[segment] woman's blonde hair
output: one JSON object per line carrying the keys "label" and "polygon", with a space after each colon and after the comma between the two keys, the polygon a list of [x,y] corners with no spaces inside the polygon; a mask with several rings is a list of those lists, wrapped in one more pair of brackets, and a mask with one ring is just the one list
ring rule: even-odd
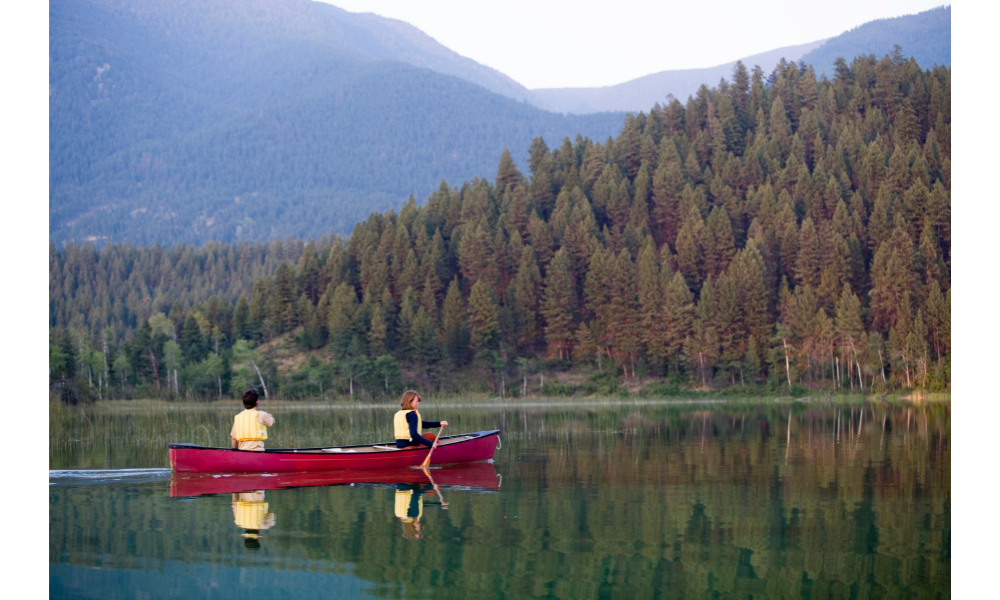
{"label": "woman's blonde hair", "polygon": [[416,398],[421,398],[417,392],[410,390],[406,390],[403,394],[400,404],[403,410],[413,410],[412,405],[411,407],[412,401]]}

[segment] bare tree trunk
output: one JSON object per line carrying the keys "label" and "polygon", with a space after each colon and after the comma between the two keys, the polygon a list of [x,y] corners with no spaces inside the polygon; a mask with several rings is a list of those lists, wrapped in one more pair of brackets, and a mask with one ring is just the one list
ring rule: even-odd
{"label": "bare tree trunk", "polygon": [[253,367],[259,378],[260,383],[264,391],[265,399],[269,399],[268,391],[264,380],[262,376],[261,372],[253,359],[251,357],[250,362]]}
{"label": "bare tree trunk", "polygon": [[148,354],[150,354],[153,370],[158,391],[160,388],[160,383],[158,375],[158,367],[156,361],[155,356],[151,348]]}
{"label": "bare tree trunk", "polygon": [[788,347],[787,342],[785,338],[782,338],[786,365],[786,376],[789,388],[790,390],[792,386],[790,378],[790,366],[788,354]]}
{"label": "bare tree trunk", "polygon": [[107,334],[106,330],[102,330],[102,349],[103,373],[103,381],[109,381],[108,373],[107,350]]}
{"label": "bare tree trunk", "polygon": [[705,376],[704,357],[703,352],[699,351],[698,356],[699,356],[699,360],[701,375],[702,377],[703,387],[707,387],[707,382],[706,384]]}
{"label": "bare tree trunk", "polygon": [[879,355],[881,372],[882,380],[884,383],[886,380],[884,368],[884,359],[882,356],[881,350],[878,351]]}

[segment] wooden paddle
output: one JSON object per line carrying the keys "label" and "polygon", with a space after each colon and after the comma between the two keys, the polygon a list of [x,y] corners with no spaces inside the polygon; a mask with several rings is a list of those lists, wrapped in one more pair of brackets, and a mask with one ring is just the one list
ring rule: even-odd
{"label": "wooden paddle", "polygon": [[433,451],[437,446],[443,432],[443,430],[446,426],[442,424],[440,433],[436,437],[434,442],[425,460],[421,463],[420,468],[425,468],[429,467],[431,458]]}

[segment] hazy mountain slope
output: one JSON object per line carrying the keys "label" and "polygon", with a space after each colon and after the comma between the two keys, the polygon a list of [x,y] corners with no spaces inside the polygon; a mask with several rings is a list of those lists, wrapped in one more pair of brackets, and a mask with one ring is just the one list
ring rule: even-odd
{"label": "hazy mountain slope", "polygon": [[818,75],[825,72],[828,77],[832,77],[834,60],[843,56],[849,64],[854,56],[870,54],[880,57],[891,53],[895,44],[901,45],[903,57],[913,57],[922,68],[930,68],[936,65],[951,66],[951,6],[944,6],[916,14],[868,22],[831,39],[827,43],[805,55],[802,60],[813,65]]}
{"label": "hazy mountain slope", "polygon": [[[422,200],[444,180],[451,182],[495,174],[497,159],[507,146],[522,165],[532,138],[541,134],[552,145],[578,134],[601,140],[620,131],[624,114],[609,114],[569,117],[544,111],[457,78],[400,62],[371,59],[381,44],[362,26],[333,35],[336,21],[307,19],[280,7],[310,5],[327,12],[327,5],[293,1],[267,2],[135,3],[136,11],[125,10],[121,1],[54,0],[50,5],[50,237],[58,243],[84,240],[176,243],[297,236],[319,236],[333,230],[345,233],[370,212],[397,206],[411,194]],[[265,9],[281,12],[265,23],[260,16]]]}
{"label": "hazy mountain slope", "polygon": [[[665,71],[648,75],[616,85],[597,88],[552,88],[531,90],[554,110],[567,113],[582,114],[613,110],[634,111],[648,111],[657,102],[663,103],[667,94],[672,94],[683,102],[689,95],[693,95],[703,83],[713,87],[723,78],[730,78],[735,61],[709,68]],[[806,44],[781,48],[740,59],[750,70],[757,64],[766,72],[770,72],[782,58],[794,62],[823,44],[822,40]]]}
{"label": "hazy mountain slope", "polygon": [[244,51],[266,40],[297,40],[313,42],[361,60],[394,60],[462,78],[496,93],[544,107],[538,98],[522,85],[502,73],[456,53],[410,24],[369,13],[352,13],[326,3],[307,0],[204,0],[194,3],[183,0],[90,0],[112,12],[129,16],[137,22],[165,30],[172,37],[193,40],[204,46],[215,46],[222,50],[236,41]]}

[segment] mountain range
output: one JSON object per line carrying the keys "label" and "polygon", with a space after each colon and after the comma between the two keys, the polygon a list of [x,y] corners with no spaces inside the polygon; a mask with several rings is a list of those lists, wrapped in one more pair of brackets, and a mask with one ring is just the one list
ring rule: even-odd
{"label": "mountain range", "polygon": [[[912,56],[922,68],[930,68],[936,65],[951,66],[951,6],[943,6],[916,14],[868,22],[835,37],[800,45],[786,47],[739,59],[749,70],[758,65],[767,74],[782,60],[813,65],[817,74],[833,78],[835,58],[843,57],[849,62],[854,56],[872,54],[880,57],[893,52],[894,45],[900,45],[904,56]],[[683,102],[695,94],[701,85],[715,86],[722,77],[728,80],[737,61],[708,68],[662,71],[610,86],[587,88],[543,88],[530,90],[547,106],[564,113],[583,114],[604,111],[648,111],[655,102],[663,103],[664,96],[671,94]]]}
{"label": "mountain range", "polygon": [[[670,93],[682,99],[703,83],[713,85],[730,74],[732,62],[715,68],[653,75],[620,85],[621,94],[562,94],[549,90],[529,90],[503,74],[461,56],[406,23],[307,0],[52,0],[49,5],[49,69],[50,239],[59,245],[69,242],[165,244],[272,239],[276,237],[319,237],[332,231],[345,234],[370,213],[400,206],[411,195],[421,201],[441,186],[493,175],[502,152],[509,148],[516,164],[526,170],[528,148],[537,136],[553,147],[578,136],[600,141],[620,133],[627,111],[647,110]],[[864,26],[830,41],[780,49],[744,59],[747,66],[808,57],[826,48],[868,48],[889,25],[901,31],[896,19]],[[667,85],[670,81],[684,81],[688,88]]]}

